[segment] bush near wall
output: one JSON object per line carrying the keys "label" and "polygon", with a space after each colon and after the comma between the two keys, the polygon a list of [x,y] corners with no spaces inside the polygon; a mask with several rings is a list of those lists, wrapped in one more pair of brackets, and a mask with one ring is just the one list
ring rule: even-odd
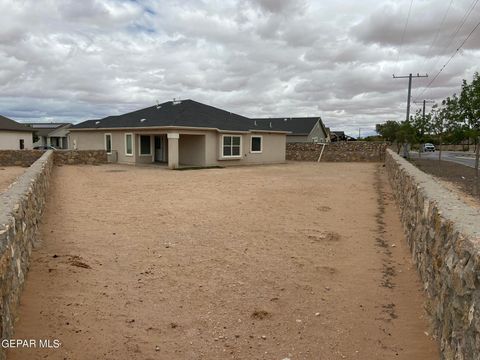
{"label": "bush near wall", "polygon": [[[31,251],[37,240],[38,225],[42,215],[50,182],[53,164],[53,151],[47,151],[35,163],[10,186],[8,190],[0,195],[0,339],[11,339],[17,309],[26,274],[28,270]],[[0,359],[5,360],[4,349],[0,346]]]}
{"label": "bush near wall", "polygon": [[[387,145],[384,143],[355,141],[353,142],[336,142],[326,144],[321,159],[322,162],[383,162],[385,158],[385,152]],[[317,161],[321,153],[323,146],[322,144],[306,143],[287,143],[286,156],[286,160],[305,161]]]}
{"label": "bush near wall", "polygon": [[413,257],[428,296],[427,310],[431,316],[435,333],[440,344],[442,359],[453,360],[480,360],[480,211],[467,205],[428,175],[424,173],[390,150],[387,150],[385,163],[387,171],[401,214],[401,218]]}

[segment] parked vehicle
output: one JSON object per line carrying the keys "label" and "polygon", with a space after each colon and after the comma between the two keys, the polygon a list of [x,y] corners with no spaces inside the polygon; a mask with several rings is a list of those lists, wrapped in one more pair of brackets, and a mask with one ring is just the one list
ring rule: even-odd
{"label": "parked vehicle", "polygon": [[37,146],[33,148],[36,150],[58,150],[54,147],[49,145],[46,146],[45,145],[41,146]]}
{"label": "parked vehicle", "polygon": [[426,152],[435,152],[435,146],[433,144],[429,143],[425,143],[423,146],[423,151]]}

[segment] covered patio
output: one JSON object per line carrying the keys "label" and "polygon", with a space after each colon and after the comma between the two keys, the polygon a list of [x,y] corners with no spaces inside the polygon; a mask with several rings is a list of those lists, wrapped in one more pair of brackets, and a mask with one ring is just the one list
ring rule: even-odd
{"label": "covered patio", "polygon": [[[148,132],[137,132],[133,134],[135,139],[134,142],[138,145],[135,162],[138,163],[166,163],[170,169],[175,169],[184,166],[206,166],[205,154],[206,142],[206,136],[203,134],[181,133],[173,132],[160,132],[156,133]],[[126,144],[126,147],[133,146],[130,144]]]}

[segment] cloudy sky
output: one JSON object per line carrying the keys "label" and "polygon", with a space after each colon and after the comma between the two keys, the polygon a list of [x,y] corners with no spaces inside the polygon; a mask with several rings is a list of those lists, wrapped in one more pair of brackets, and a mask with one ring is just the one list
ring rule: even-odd
{"label": "cloudy sky", "polygon": [[389,119],[402,120],[405,116],[408,80],[393,80],[391,74],[428,73],[430,78],[413,80],[413,98],[419,101],[425,98],[438,100],[459,91],[462,78],[470,79],[480,63],[480,28],[473,35],[430,87],[423,89],[475,26],[480,17],[480,0],[362,0],[329,1],[325,0],[97,0],[0,0],[0,114],[22,121],[79,121],[127,112],[176,98],[189,98],[247,116],[321,116],[328,127],[356,134],[361,127],[363,135],[371,132],[375,124]]}

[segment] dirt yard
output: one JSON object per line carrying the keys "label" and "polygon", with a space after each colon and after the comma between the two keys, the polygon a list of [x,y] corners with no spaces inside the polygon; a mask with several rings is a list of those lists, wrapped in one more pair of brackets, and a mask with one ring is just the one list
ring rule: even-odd
{"label": "dirt yard", "polygon": [[12,166],[10,167],[0,167],[0,193],[5,191],[9,186],[9,185],[15,181],[15,179],[24,173],[26,169],[25,167]]}
{"label": "dirt yard", "polygon": [[462,192],[462,199],[471,205],[478,207],[480,204],[480,185],[475,175],[475,169],[467,166],[448,161],[440,161],[428,159],[417,159],[415,158],[410,161],[421,170],[439,179],[448,187],[456,192]]}
{"label": "dirt yard", "polygon": [[398,214],[381,164],[292,163],[286,165],[188,171],[175,172],[156,168],[113,165],[105,166],[64,166],[56,169],[49,203],[41,229],[42,242],[34,253],[21,303],[15,338],[60,339],[60,349],[10,349],[8,359],[163,359],[439,359],[437,345],[430,335],[429,325],[422,307],[424,297],[402,232]]}

